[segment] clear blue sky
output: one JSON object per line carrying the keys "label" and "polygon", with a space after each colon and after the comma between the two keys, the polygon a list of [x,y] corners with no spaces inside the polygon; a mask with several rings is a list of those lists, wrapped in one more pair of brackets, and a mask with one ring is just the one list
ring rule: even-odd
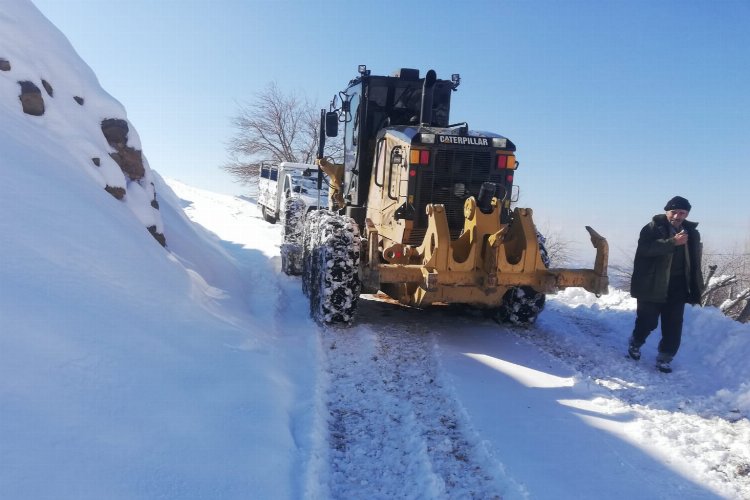
{"label": "clear blue sky", "polygon": [[[537,224],[551,232],[569,230],[573,240],[585,240],[587,223],[610,239],[613,258],[631,258],[638,231],[674,195],[686,196],[694,205],[690,218],[700,222],[707,249],[741,248],[750,242],[750,140],[750,0],[673,1],[669,0],[503,1],[398,1],[106,0],[32,0],[65,35],[98,76],[102,86],[125,106],[153,169],[197,187],[238,195],[244,190],[219,168],[226,160],[226,143],[233,133],[230,121],[240,102],[249,101],[272,80],[284,91],[301,93],[322,107],[356,75],[357,64],[366,64],[375,73],[389,74],[398,67],[433,68],[442,78],[460,72],[463,83],[453,99],[452,121],[467,121],[471,128],[499,132],[518,144],[520,205],[534,208]],[[593,250],[580,245],[582,257],[593,258]]]}

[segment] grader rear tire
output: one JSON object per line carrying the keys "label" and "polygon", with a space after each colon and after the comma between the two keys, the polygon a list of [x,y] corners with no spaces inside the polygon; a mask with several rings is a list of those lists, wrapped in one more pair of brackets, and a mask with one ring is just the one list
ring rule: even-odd
{"label": "grader rear tire", "polygon": [[510,323],[517,326],[528,326],[534,323],[544,307],[546,297],[543,293],[539,293],[529,286],[518,286],[510,288],[505,294],[502,303],[497,312],[497,319],[503,322]]}

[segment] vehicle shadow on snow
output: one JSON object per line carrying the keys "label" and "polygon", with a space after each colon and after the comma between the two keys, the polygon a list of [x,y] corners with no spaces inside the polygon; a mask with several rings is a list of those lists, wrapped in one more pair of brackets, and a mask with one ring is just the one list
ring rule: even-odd
{"label": "vehicle shadow on snow", "polygon": [[635,421],[638,415],[619,404],[609,408],[606,401],[595,401],[603,389],[584,380],[576,367],[570,366],[568,359],[539,354],[539,345],[530,338],[544,330],[508,328],[476,315],[457,313],[455,309],[438,307],[421,310],[379,300],[361,300],[358,322],[381,328],[391,326],[407,334],[425,332],[433,336],[442,374],[446,378],[478,439],[491,444],[492,455],[500,462],[513,479],[524,484],[534,498],[552,498],[563,489],[569,495],[579,498],[596,498],[607,492],[638,491],[641,498],[719,498],[715,494],[670,468],[633,443],[625,434],[624,425]]}
{"label": "vehicle shadow on snow", "polygon": [[[676,371],[668,375],[660,373],[655,369],[656,347],[660,335],[657,328],[643,348],[644,356],[638,363],[627,356],[626,347],[635,316],[632,311],[607,310],[603,312],[584,307],[568,307],[563,304],[550,303],[535,325],[523,327],[495,323],[480,311],[464,307],[436,306],[422,310],[405,306],[378,294],[360,302],[360,308],[366,307],[374,311],[360,311],[360,321],[400,314],[399,322],[430,325],[430,332],[472,332],[480,328],[513,336],[518,341],[532,345],[574,371],[577,378],[595,390],[608,393],[628,404],[638,404],[669,411],[680,411],[686,401],[695,401],[705,394],[705,375],[700,373],[701,367],[694,367],[690,370],[680,365],[680,359],[675,363]],[[706,418],[727,416],[722,411],[715,414],[701,414]],[[606,321],[597,317],[601,314],[607,314]]]}

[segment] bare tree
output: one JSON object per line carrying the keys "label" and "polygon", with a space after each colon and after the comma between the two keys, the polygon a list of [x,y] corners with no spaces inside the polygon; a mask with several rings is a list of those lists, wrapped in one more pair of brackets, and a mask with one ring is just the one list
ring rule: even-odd
{"label": "bare tree", "polygon": [[737,306],[746,302],[750,296],[750,287],[742,291],[734,297],[724,302],[719,308],[726,314]]}
{"label": "bare tree", "polygon": [[[608,272],[611,286],[626,291],[630,290],[632,279],[634,260],[635,248],[626,248],[619,247],[615,249],[610,248],[610,260],[608,268]],[[613,258],[615,250],[617,253],[617,257]]]}
{"label": "bare tree", "polygon": [[273,81],[263,90],[257,93],[254,100],[250,103],[241,104],[238,113],[231,121],[237,131],[228,144],[230,159],[221,168],[233,175],[239,183],[248,184],[256,182],[261,163],[266,161],[276,163],[283,162],[314,163],[318,145],[319,111],[305,99],[292,94],[284,94]]}
{"label": "bare tree", "polygon": [[743,308],[740,312],[736,319],[740,322],[745,323],[750,322],[750,297],[745,297],[745,304]]}
{"label": "bare tree", "polygon": [[570,263],[574,254],[572,247],[573,243],[564,237],[561,231],[557,230],[553,231],[545,224],[538,233],[537,237],[541,236],[540,243],[545,248],[547,256],[549,260],[549,264],[551,268],[560,268],[564,267]]}
{"label": "bare tree", "polygon": [[741,322],[748,322],[750,318],[750,253],[733,251],[728,253],[719,253],[705,252],[704,257],[704,275],[706,279],[706,287],[700,302],[704,305],[717,307],[726,315]]}
{"label": "bare tree", "polygon": [[715,302],[714,298],[717,293],[725,287],[733,285],[737,283],[737,275],[722,275],[715,277],[718,267],[715,263],[708,266],[708,275],[704,274],[704,290],[701,296],[701,305],[711,305]]}
{"label": "bare tree", "polygon": [[[750,322],[750,254],[747,247],[744,252],[732,251],[725,253],[716,253],[709,250],[704,252],[703,259],[704,292],[701,297],[701,305],[716,307],[726,315],[740,322]],[[628,289],[632,275],[632,262],[623,259],[624,264],[609,266],[610,280],[619,282],[618,288]]]}
{"label": "bare tree", "polygon": [[559,231],[555,231],[546,235],[546,243],[545,243],[550,262],[551,267],[556,268],[560,268],[564,267],[570,263],[573,255],[572,244],[570,240],[565,239]]}

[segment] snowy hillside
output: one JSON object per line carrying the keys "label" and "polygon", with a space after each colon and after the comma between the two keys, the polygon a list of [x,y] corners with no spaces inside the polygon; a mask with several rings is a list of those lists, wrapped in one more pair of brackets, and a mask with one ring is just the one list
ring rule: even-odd
{"label": "snowy hillside", "polygon": [[[159,223],[167,242],[164,248],[146,231],[139,211],[104,191],[99,178],[84,169],[66,137],[104,148],[99,127],[76,127],[61,106],[42,125],[0,99],[0,316],[0,499],[380,498],[461,498],[596,499],[632,496],[644,499],[750,499],[750,325],[733,322],[714,309],[687,308],[683,346],[669,375],[654,370],[658,332],[646,345],[640,363],[625,358],[625,345],[634,320],[634,300],[618,290],[600,299],[573,289],[549,298],[547,308],[532,329],[514,329],[446,308],[419,311],[376,296],[363,296],[358,317],[351,328],[322,328],[311,322],[298,279],[280,274],[279,227],[267,224],[253,202],[199,189],[149,173],[159,207]],[[29,13],[26,1],[0,0],[0,50],[18,41],[10,36],[13,14]],[[18,91],[7,71],[0,72],[0,92]],[[61,37],[40,18],[37,36]],[[86,81],[89,96],[101,92],[92,73]],[[79,61],[69,46],[60,48],[62,58]]]}
{"label": "snowy hillside", "polygon": [[[58,168],[40,172],[51,176],[87,176],[89,184],[119,200],[156,239],[163,244],[163,228],[155,197],[154,186],[149,165],[141,150],[140,139],[132,124],[128,122],[124,107],[100,87],[95,74],[77,55],[66,38],[28,0],[0,0],[0,111],[3,117],[3,132],[13,141],[32,149],[41,161],[50,158],[60,159]],[[19,171],[22,162],[13,156],[13,148],[5,147],[7,167]],[[54,197],[55,190],[47,191],[41,183],[38,190],[32,190],[34,195]]]}
{"label": "snowy hillside", "polygon": [[[189,222],[167,188],[145,162],[140,180],[129,178],[108,154],[117,150],[108,144],[100,123],[107,118],[126,120],[125,109],[99,86],[96,77],[61,34],[27,0],[0,0],[0,232],[0,470],[0,499],[71,498],[242,497],[248,494],[293,496],[296,446],[287,421],[295,415],[297,385],[288,380],[283,368],[287,355],[272,334],[264,332],[262,315],[253,315],[251,298],[252,272],[240,266],[268,267],[268,258],[257,251],[247,263],[238,262],[216,239]],[[33,116],[22,109],[20,81],[36,81],[45,113]],[[166,251],[146,228],[164,231],[163,219],[170,227]],[[129,126],[127,147],[139,147],[137,133]],[[155,191],[162,205],[160,212],[151,204]],[[105,187],[119,188],[122,199],[115,198]]]}

